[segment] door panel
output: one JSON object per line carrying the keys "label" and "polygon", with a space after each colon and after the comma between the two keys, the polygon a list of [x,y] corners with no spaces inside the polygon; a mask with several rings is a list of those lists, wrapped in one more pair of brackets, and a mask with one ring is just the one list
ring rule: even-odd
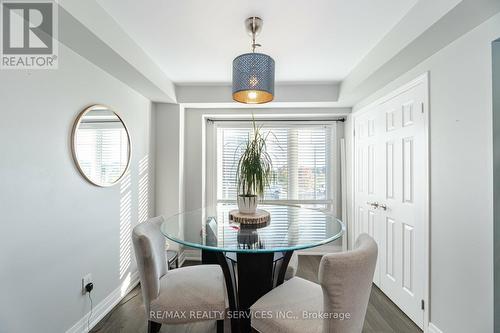
{"label": "door panel", "polygon": [[386,164],[385,168],[386,172],[385,184],[386,190],[386,199],[394,199],[394,142],[390,141],[386,143]]}
{"label": "door panel", "polygon": [[414,229],[413,227],[403,223],[402,225],[403,227],[403,243],[402,247],[403,255],[402,254],[403,259],[402,264],[403,262],[402,274],[403,272],[402,281],[403,289],[411,296],[413,296],[413,292],[414,264]]}
{"label": "door panel", "polygon": [[[380,231],[378,226],[380,223],[380,212],[375,209],[376,208],[368,203],[376,203],[376,189],[378,188],[380,180],[376,173],[380,166],[380,156],[379,148],[377,144],[378,136],[378,120],[374,117],[367,117],[361,121],[357,122],[356,128],[356,132],[359,139],[359,143],[356,148],[355,181],[356,196],[357,200],[355,205],[356,213],[355,222],[353,226],[355,240],[361,233],[367,233],[377,241],[380,237]],[[380,283],[379,264],[377,263],[374,281],[376,283]]]}
{"label": "door panel", "polygon": [[420,304],[423,297],[425,276],[423,252],[415,250],[425,246],[424,238],[425,208],[427,198],[426,171],[426,157],[427,151],[424,107],[427,102],[425,84],[421,83],[386,101],[369,109],[355,118],[355,203],[356,213],[353,227],[355,237],[364,232],[370,234],[379,244],[379,254],[374,281],[389,298],[393,301],[419,326],[423,328],[423,311]]}
{"label": "door panel", "polygon": [[385,256],[385,261],[382,265],[385,269],[385,278],[389,278],[392,282],[396,282],[396,276],[395,271],[396,273],[395,264],[396,261],[395,256],[395,236],[396,232],[395,228],[396,224],[395,220],[389,217],[386,217],[385,232],[385,238],[383,239],[385,247],[383,247]]}
{"label": "door panel", "polygon": [[407,138],[402,138],[402,148],[403,146],[402,152],[403,156],[402,159],[403,171],[402,169],[403,175],[403,202],[409,203],[413,202],[413,181],[414,183],[413,174],[413,137]]}

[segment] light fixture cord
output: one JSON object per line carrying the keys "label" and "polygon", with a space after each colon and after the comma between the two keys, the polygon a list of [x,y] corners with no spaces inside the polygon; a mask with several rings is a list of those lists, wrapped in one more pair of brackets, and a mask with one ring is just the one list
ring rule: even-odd
{"label": "light fixture cord", "polygon": [[255,33],[256,29],[255,24],[255,16],[252,20],[252,51],[254,54],[256,46],[255,37]]}
{"label": "light fixture cord", "polygon": [[252,52],[255,53],[256,46],[257,47],[261,47],[261,44],[256,43],[256,36],[257,32],[256,19],[254,16],[252,19],[252,28],[251,26],[252,34]]}

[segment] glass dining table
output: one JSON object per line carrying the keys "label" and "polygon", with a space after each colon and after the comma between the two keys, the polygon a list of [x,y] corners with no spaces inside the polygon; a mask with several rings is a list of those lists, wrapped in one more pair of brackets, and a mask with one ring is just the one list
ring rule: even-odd
{"label": "glass dining table", "polygon": [[165,220],[161,227],[161,231],[166,238],[183,246],[201,250],[202,264],[217,264],[221,266],[225,279],[229,304],[232,332],[251,332],[249,308],[255,301],[275,287],[283,283],[287,268],[294,251],[316,247],[337,240],[343,235],[345,228],[343,223],[330,214],[317,210],[285,205],[259,205],[259,209],[270,212],[270,221],[262,224],[254,225],[242,224],[232,221],[229,213],[237,207],[231,204],[218,204],[218,205],[175,215]]}

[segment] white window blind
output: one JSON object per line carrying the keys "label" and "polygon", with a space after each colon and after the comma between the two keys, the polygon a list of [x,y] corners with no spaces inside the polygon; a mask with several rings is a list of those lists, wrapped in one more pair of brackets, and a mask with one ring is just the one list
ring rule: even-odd
{"label": "white window blind", "polygon": [[79,164],[83,171],[93,179],[97,179],[102,183],[106,183],[113,182],[120,177],[123,170],[123,165],[127,165],[128,153],[128,136],[123,126],[110,124],[103,124],[96,123],[92,124],[82,124],[76,134],[76,141]]}
{"label": "white window blind", "polygon": [[[267,137],[267,150],[272,160],[275,179],[264,195],[264,201],[276,201],[306,205],[310,207],[325,208],[329,209],[332,202],[331,180],[332,170],[331,156],[332,144],[332,125],[305,125],[290,123],[285,126],[274,126],[268,123],[262,130]],[[222,124],[217,126],[217,201],[224,202],[236,200],[237,182],[236,175],[238,162],[249,136],[252,135],[251,122],[231,126]]]}

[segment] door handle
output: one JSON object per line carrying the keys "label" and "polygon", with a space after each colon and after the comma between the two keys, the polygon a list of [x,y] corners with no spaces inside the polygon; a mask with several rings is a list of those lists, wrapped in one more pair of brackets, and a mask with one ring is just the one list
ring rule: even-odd
{"label": "door handle", "polygon": [[380,205],[377,206],[385,211],[387,211],[388,207],[384,204],[380,204]]}
{"label": "door handle", "polygon": [[367,202],[367,204],[371,206],[373,209],[377,209],[379,206],[378,202]]}

